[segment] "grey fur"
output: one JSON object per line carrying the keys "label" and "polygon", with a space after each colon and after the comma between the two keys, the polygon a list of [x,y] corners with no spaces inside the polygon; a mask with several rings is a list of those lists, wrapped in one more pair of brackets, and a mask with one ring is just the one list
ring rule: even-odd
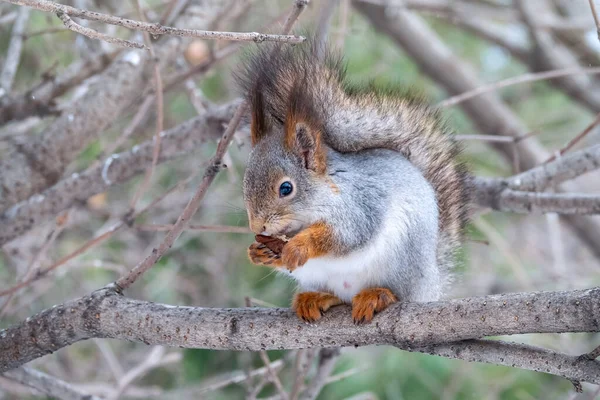
{"label": "grey fur", "polygon": [[[387,225],[400,225],[397,230],[405,233],[400,237],[386,237],[385,249],[377,258],[373,267],[380,272],[374,280],[368,283],[370,287],[387,287],[404,301],[431,301],[439,298],[445,278],[436,263],[436,255],[438,228],[438,214],[434,190],[417,168],[398,152],[382,149],[365,150],[353,153],[341,153],[328,148],[327,154],[328,174],[320,179],[302,165],[302,161],[283,149],[283,132],[276,132],[265,137],[257,145],[250,157],[244,181],[244,195],[248,209],[261,214],[260,218],[271,221],[274,227],[283,226],[277,223],[277,216],[292,213],[299,222],[287,230],[279,231],[274,228],[268,234],[292,234],[317,221],[324,221],[334,229],[334,241],[338,250],[337,257],[347,256],[373,245]],[[277,184],[284,175],[294,179],[296,194],[290,202],[280,202],[275,199]],[[302,289],[335,292],[324,282],[318,285],[304,285]],[[416,212],[404,213],[407,208]],[[332,182],[340,192],[332,189]]]}

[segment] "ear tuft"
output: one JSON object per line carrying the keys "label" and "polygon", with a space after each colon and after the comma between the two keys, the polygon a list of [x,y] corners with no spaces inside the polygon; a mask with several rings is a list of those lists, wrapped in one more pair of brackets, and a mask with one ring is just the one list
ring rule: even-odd
{"label": "ear tuft", "polygon": [[265,110],[264,98],[259,84],[257,84],[254,91],[252,91],[252,95],[249,100],[251,108],[251,143],[253,147],[266,135],[269,129],[269,122]]}
{"label": "ear tuft", "polygon": [[286,140],[289,149],[298,155],[303,161],[305,168],[321,174],[326,173],[326,149],[322,142],[322,135],[320,130],[300,120],[286,132]]}

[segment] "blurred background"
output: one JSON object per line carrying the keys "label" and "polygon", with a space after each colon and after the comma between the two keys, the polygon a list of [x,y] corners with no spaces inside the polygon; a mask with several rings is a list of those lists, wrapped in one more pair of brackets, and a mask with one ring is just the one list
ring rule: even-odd
{"label": "blurred background", "polygon": [[[600,43],[588,0],[517,1],[493,0],[336,1],[312,0],[293,31],[314,29],[329,16],[327,41],[347,58],[349,79],[358,82],[376,81],[377,85],[413,88],[434,105],[458,93],[419,61],[394,38],[363,9],[378,7],[390,16],[388,23],[394,25],[394,11],[404,7],[419,17],[449,51],[447,81],[453,81],[456,68],[469,73],[477,87],[528,73],[555,69],[599,66]],[[119,223],[143,181],[143,172],[90,198],[79,198],[70,208],[3,246],[0,255],[0,283],[4,290],[51,266],[57,267],[11,295],[0,298],[0,330],[43,309],[100,288],[131,269],[163,239],[167,225],[173,224],[196,188],[207,161],[215,151],[216,139],[212,139],[158,165],[148,188],[137,203],[137,211],[150,207],[100,242],[86,245]],[[228,168],[217,176],[192,223],[172,249],[127,292],[130,297],[156,302],[204,307],[289,306],[295,285],[267,268],[250,265],[245,250],[252,241],[241,196],[241,183],[249,148],[247,125],[243,125],[225,157]],[[278,393],[263,370],[264,362],[257,353],[159,348],[110,340],[91,340],[71,346],[29,364],[90,393],[107,398],[204,398],[211,399],[268,398]],[[584,228],[553,214],[512,214],[479,210],[470,226],[451,298],[507,292],[588,288],[600,284],[599,217],[585,217]],[[457,361],[384,347],[343,349],[320,399],[590,399],[599,393],[596,387],[584,385],[585,393],[576,395],[569,380],[518,369]],[[521,156],[528,146],[541,146],[551,155],[584,130],[600,110],[600,75],[576,74],[565,78],[521,83],[490,91],[522,127],[521,136],[500,125],[484,127],[458,105],[442,105],[441,112],[465,146],[464,156],[476,176],[507,177],[539,162]],[[191,69],[188,77],[168,87],[164,94],[164,127],[165,131],[240,96],[231,74],[240,64],[244,52],[257,44],[182,39],[176,53],[160,68],[165,85]],[[0,7],[0,55],[4,64],[17,20],[24,23],[20,61],[9,93],[28,93],[77,64],[120,49],[70,32],[55,15],[33,10],[24,17],[20,7],[2,3]],[[159,21],[183,3],[182,15],[171,22],[179,27],[278,33],[293,4],[291,0],[188,1],[148,0],[140,2],[149,21]],[[151,98],[153,79],[150,73],[133,101],[114,116],[65,169],[63,178],[96,166],[113,153],[125,152],[151,139],[156,130],[156,108]],[[7,121],[0,128],[0,158],[11,157],[10,144],[21,136],[42,134],[62,112],[83,101],[104,67],[52,97],[50,113]],[[544,334],[509,338],[575,355],[585,353],[599,344],[597,334]],[[315,351],[268,351],[268,355],[284,386],[292,387],[298,360],[306,360],[308,378],[315,372]],[[134,2],[73,0],[64,4],[138,20]],[[36,391],[0,377],[0,399],[36,398]],[[595,171],[570,183],[580,192],[599,192],[600,174]],[[140,34],[99,23],[85,25],[114,36],[143,40]],[[594,129],[574,146],[575,150],[600,141],[598,129]],[[555,65],[547,54],[547,44],[558,53]],[[60,260],[85,246],[81,253],[65,262]]]}

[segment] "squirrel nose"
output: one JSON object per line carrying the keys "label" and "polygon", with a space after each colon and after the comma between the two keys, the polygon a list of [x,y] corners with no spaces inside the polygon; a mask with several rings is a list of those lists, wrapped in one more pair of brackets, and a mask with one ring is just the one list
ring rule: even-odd
{"label": "squirrel nose", "polygon": [[255,219],[257,218],[252,218],[250,221],[250,228],[254,233],[258,234],[262,234],[266,231],[266,227],[262,221]]}

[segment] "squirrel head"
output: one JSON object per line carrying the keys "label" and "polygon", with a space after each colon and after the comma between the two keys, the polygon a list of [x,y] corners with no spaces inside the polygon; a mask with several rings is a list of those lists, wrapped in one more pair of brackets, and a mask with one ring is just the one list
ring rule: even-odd
{"label": "squirrel head", "polygon": [[297,108],[289,108],[284,123],[269,120],[265,114],[260,99],[260,94],[256,94],[259,98],[251,102],[252,111],[251,135],[253,150],[249,159],[244,177],[244,199],[248,213],[250,227],[256,234],[292,236],[300,230],[314,222],[316,198],[323,189],[328,187],[327,174],[327,148],[323,142],[321,125],[303,113],[299,113]]}

